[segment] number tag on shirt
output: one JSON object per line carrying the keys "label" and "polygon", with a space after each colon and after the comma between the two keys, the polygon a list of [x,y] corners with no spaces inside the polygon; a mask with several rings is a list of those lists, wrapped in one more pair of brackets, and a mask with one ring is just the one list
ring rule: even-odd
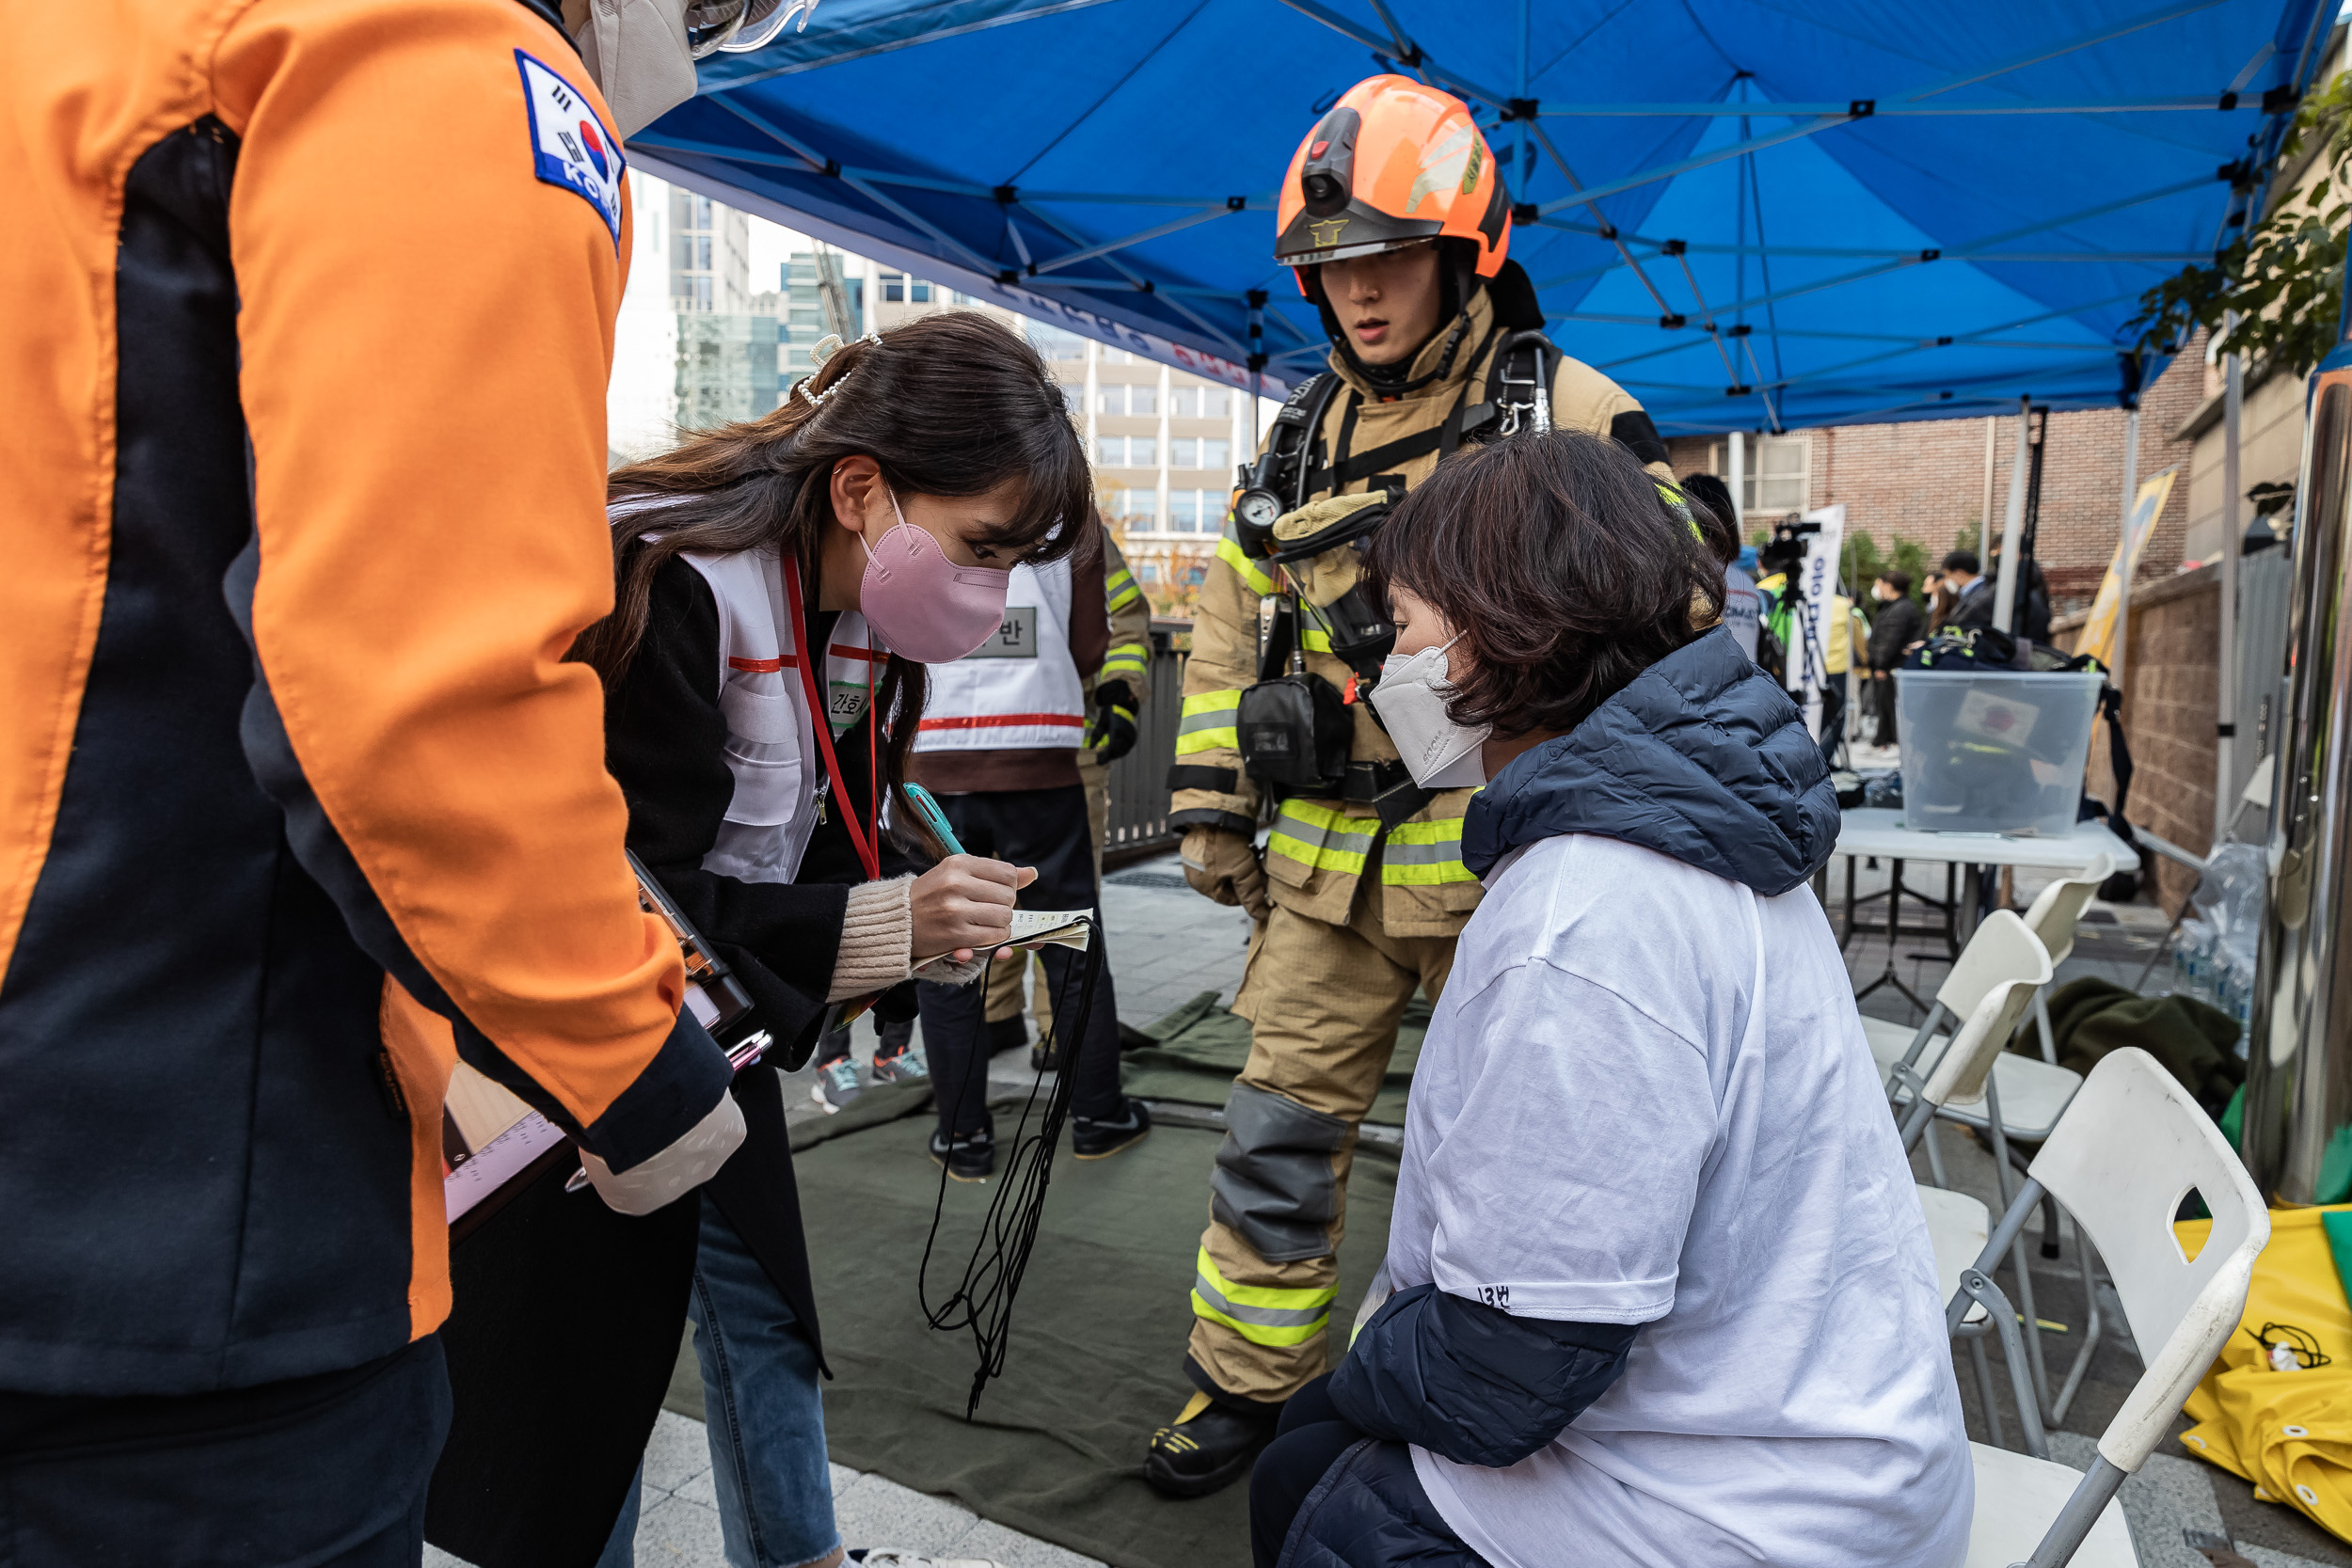
{"label": "number tag on shirt", "polygon": [[1037,609],[1030,606],[1009,606],[1005,610],[1003,621],[995,634],[978,649],[965,657],[973,658],[1035,658],[1039,657],[1037,647]]}
{"label": "number tag on shirt", "polygon": [[579,91],[548,66],[518,48],[515,52],[524,87],[536,177],[541,181],[575,192],[598,212],[617,246],[621,225],[623,160],[618,145]]}

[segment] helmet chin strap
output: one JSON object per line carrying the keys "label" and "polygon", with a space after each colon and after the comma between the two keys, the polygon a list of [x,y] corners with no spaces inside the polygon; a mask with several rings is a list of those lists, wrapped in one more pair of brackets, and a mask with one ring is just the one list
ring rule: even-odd
{"label": "helmet chin strap", "polygon": [[1322,284],[1320,266],[1310,271],[1311,296],[1317,306],[1327,336],[1350,369],[1383,397],[1404,396],[1448,375],[1469,328],[1469,308],[1479,281],[1474,273],[1474,258],[1467,261],[1447,253],[1454,247],[1440,246],[1441,261],[1449,263],[1441,273],[1442,286],[1456,303],[1450,330],[1438,361],[1428,373],[1410,378],[1404,368],[1411,365],[1436,335],[1435,330],[1392,365],[1368,366],[1355,352],[1349,334],[1340,321]]}

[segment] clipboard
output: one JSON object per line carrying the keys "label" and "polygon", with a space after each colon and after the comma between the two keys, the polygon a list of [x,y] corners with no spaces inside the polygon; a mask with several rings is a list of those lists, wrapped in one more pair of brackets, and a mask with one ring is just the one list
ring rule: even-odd
{"label": "clipboard", "polygon": [[[578,1164],[573,1139],[512,1092],[461,1061],[456,1065],[444,1098],[442,1130],[445,1208],[453,1243],[470,1233],[548,1167],[566,1159]],[[679,944],[687,974],[683,1006],[724,1049],[738,1073],[759,1059],[770,1044],[765,1032],[747,1032],[755,1008],[748,991],[637,858],[629,853],[628,864],[637,880],[641,910],[662,920]]]}

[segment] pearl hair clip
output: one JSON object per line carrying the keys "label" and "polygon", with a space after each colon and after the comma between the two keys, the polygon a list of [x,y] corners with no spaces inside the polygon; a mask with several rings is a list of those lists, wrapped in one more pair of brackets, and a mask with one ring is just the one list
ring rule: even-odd
{"label": "pearl hair clip", "polygon": [[[803,378],[795,385],[795,391],[814,408],[819,407],[839,391],[855,367],[851,367],[822,393],[814,393],[809,389],[813,376]],[[846,346],[838,334],[828,334],[814,344],[809,351],[812,367],[820,370],[833,356]],[[878,331],[870,330],[855,341],[879,345],[881,341]]]}

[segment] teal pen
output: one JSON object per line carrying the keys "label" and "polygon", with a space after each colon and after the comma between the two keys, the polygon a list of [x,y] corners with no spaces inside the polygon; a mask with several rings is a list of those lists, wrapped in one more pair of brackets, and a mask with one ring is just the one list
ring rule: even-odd
{"label": "teal pen", "polygon": [[909,783],[902,785],[903,790],[921,814],[927,825],[950,854],[959,855],[967,853],[949,825],[943,810],[930,791],[922,785]]}

